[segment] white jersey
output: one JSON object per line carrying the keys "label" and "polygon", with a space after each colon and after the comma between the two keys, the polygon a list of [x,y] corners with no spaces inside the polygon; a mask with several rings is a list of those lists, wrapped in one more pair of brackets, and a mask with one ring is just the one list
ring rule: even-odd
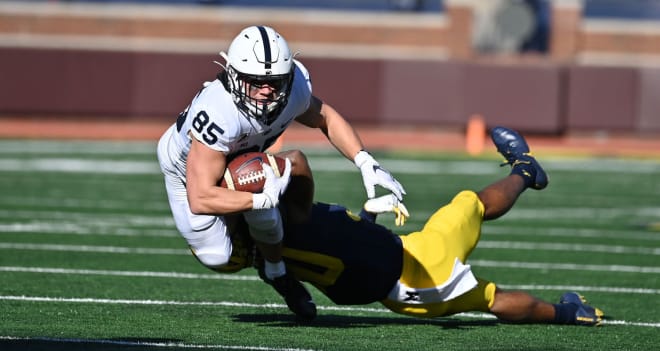
{"label": "white jersey", "polygon": [[159,143],[158,155],[162,170],[167,173],[174,174],[185,180],[186,168],[186,161],[193,137],[212,149],[223,152],[228,156],[251,151],[263,151],[273,144],[295,118],[303,113],[308,109],[312,93],[312,89],[308,71],[300,62],[294,59],[295,67],[294,77],[287,105],[270,125],[263,124],[254,118],[250,117],[236,106],[231,95],[224,87],[219,79],[205,83],[204,87],[194,98],[186,110],[180,115],[178,120],[162,136]]}

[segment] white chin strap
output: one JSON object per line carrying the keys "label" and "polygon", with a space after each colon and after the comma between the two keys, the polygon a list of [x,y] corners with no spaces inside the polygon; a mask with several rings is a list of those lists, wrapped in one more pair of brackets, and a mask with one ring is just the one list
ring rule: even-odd
{"label": "white chin strap", "polygon": [[225,61],[226,62],[226,65],[223,64],[219,62],[214,60],[213,63],[214,63],[220,66],[226,71],[227,69],[227,67],[225,66],[230,64],[229,63],[229,60],[227,55],[225,52],[221,51],[219,54]]}

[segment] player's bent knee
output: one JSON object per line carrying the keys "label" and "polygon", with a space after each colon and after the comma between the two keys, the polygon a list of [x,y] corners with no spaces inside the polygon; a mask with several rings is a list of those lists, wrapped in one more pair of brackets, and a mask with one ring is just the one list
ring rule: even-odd
{"label": "player's bent knee", "polygon": [[213,240],[217,238],[210,238],[203,242],[199,243],[196,245],[190,245],[190,249],[199,262],[208,268],[216,270],[215,269],[228,263],[232,252],[232,246],[230,242],[226,243],[222,240]]}
{"label": "player's bent knee", "polygon": [[232,244],[230,239],[222,222],[217,217],[207,216],[193,216],[190,221],[192,231],[184,234],[184,235],[193,254],[201,264],[211,269],[224,265],[229,261],[232,251]]}
{"label": "player's bent knee", "polygon": [[204,253],[193,253],[199,262],[208,268],[214,270],[218,269],[225,266],[229,261],[229,256],[223,253],[206,252]]}

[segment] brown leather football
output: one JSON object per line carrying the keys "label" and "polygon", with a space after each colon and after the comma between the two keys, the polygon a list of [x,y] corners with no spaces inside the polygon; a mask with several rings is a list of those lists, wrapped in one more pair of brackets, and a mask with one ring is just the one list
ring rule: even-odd
{"label": "brown leather football", "polygon": [[258,152],[249,152],[237,156],[228,163],[222,180],[220,186],[233,190],[257,193],[262,192],[265,181],[265,175],[262,166],[264,162],[271,166],[276,176],[280,176],[285,167],[285,159],[270,154]]}

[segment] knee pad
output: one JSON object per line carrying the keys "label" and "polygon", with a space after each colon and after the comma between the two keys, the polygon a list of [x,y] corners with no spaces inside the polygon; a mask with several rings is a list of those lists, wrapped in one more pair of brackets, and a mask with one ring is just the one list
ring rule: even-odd
{"label": "knee pad", "polygon": [[245,218],[249,228],[250,234],[254,240],[260,242],[268,244],[275,244],[281,242],[283,238],[283,228],[281,216],[279,211],[276,207],[272,209],[248,211],[244,213],[244,218]]}

